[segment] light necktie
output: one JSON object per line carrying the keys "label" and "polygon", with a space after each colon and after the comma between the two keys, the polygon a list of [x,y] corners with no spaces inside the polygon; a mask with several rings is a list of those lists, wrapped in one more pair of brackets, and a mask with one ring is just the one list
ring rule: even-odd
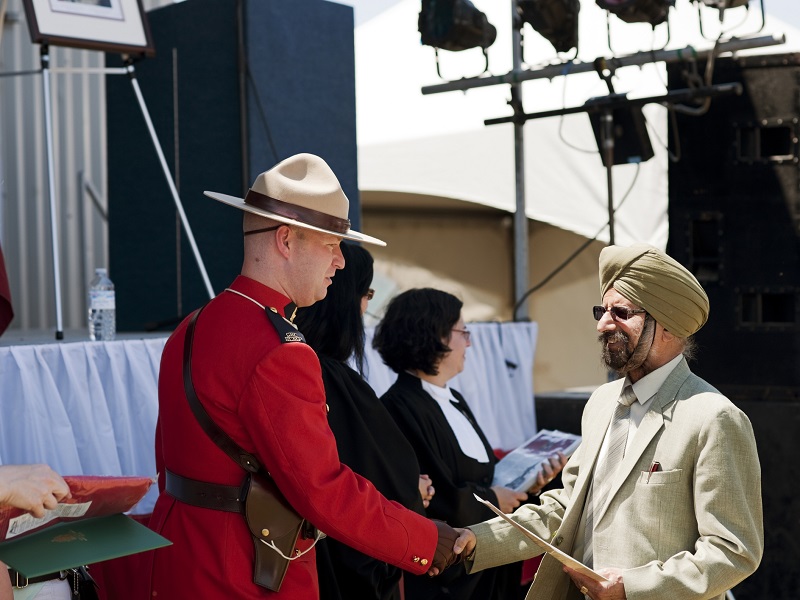
{"label": "light necktie", "polygon": [[613,481],[613,477],[623,458],[628,436],[630,407],[637,398],[631,386],[627,386],[618,400],[617,404],[608,433],[608,442],[607,453],[599,458],[594,471],[592,482],[588,491],[585,507],[586,515],[586,521],[583,563],[591,568],[593,564],[593,553],[592,538],[594,526],[594,516],[606,503],[609,490]]}

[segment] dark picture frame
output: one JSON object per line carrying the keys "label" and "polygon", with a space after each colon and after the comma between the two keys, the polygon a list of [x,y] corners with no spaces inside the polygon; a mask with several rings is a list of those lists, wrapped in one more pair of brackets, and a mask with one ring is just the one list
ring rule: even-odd
{"label": "dark picture frame", "polygon": [[31,37],[33,43],[136,55],[155,56],[155,49],[144,9],[141,0],[23,0],[24,7]]}

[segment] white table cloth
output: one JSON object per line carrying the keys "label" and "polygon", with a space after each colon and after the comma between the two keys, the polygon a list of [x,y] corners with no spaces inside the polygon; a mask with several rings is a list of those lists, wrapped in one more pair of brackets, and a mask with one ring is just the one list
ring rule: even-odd
{"label": "white table cloth", "polygon": [[[154,435],[157,412],[157,380],[160,357],[167,337],[132,339],[107,342],[67,342],[0,347],[0,404],[2,411],[0,422],[0,461],[4,464],[47,463],[62,475],[155,476]],[[139,513],[151,512],[157,493],[154,486],[133,512]]]}
{"label": "white table cloth", "polygon": [[[110,342],[56,342],[36,344],[5,340],[0,348],[0,464],[47,463],[62,475],[155,476],[154,435],[158,409],[157,385],[159,364],[166,337],[150,337],[142,339],[122,339]],[[535,323],[469,323],[473,345],[468,349],[465,371],[450,383],[464,395],[493,446],[511,450],[536,432],[533,396],[532,370],[537,328]],[[380,396],[396,378],[370,346],[368,350],[369,380]],[[132,512],[139,514],[151,513],[157,492],[155,485]]]}

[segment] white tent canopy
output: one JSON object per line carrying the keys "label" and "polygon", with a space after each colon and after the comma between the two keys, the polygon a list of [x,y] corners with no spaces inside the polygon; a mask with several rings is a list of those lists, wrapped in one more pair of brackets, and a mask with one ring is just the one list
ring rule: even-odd
{"label": "white tent canopy", "polygon": [[[513,126],[509,125],[483,126],[484,119],[510,115],[508,85],[422,96],[421,87],[437,83],[433,48],[420,45],[417,28],[420,0],[386,0],[370,8],[370,18],[356,27],[356,51],[359,160],[359,183],[362,193],[389,192],[451,198],[513,212],[515,203]],[[608,239],[606,176],[586,114],[527,121],[525,128],[526,213],[530,217],[591,238]],[[615,216],[616,242],[647,241],[664,248],[668,237],[667,194],[666,109],[648,104],[645,111],[656,157],[640,165],[622,165],[613,168],[615,205],[619,205],[630,188],[631,192]],[[667,40],[667,27],[662,25],[653,30],[648,24],[627,24],[611,16],[612,53],[609,49],[605,13],[591,0],[582,0],[580,19],[580,62],[662,48]],[[606,85],[594,72],[523,83],[524,111],[535,112],[582,105],[589,98],[608,94]],[[741,37],[784,32],[790,43],[761,49],[760,53],[781,53],[799,49],[800,32],[768,14],[763,32],[757,33],[762,17],[756,1],[748,9],[728,9],[724,24],[727,34]],[[489,52],[491,74],[505,74],[511,70],[511,2],[473,1],[499,32]],[[614,79],[615,90],[636,98],[665,94],[666,70],[662,64],[620,68]],[[671,38],[667,48],[694,47],[699,50],[711,48],[714,43],[700,36],[696,4],[680,0],[671,12]],[[442,74],[450,80],[477,75],[483,69],[483,57],[478,49],[458,53],[440,52]],[[525,60],[542,65],[561,61],[549,43],[525,25]],[[719,33],[718,11],[704,7],[704,31],[709,36]]]}

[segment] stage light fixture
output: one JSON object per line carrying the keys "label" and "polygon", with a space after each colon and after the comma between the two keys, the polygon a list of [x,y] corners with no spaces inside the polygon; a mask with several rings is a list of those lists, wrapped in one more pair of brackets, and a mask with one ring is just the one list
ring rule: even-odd
{"label": "stage light fixture", "polygon": [[654,27],[664,22],[667,18],[669,9],[675,5],[675,0],[595,0],[599,7],[608,11],[627,23],[648,23]]}
{"label": "stage light fixture", "polygon": [[458,51],[478,47],[482,48],[485,54],[487,48],[493,44],[496,38],[496,28],[490,24],[485,14],[479,10],[468,0],[422,0],[422,6],[418,21],[418,28],[421,35],[421,43],[439,49]]}
{"label": "stage light fixture", "polygon": [[522,21],[527,23],[536,31],[551,43],[557,52],[566,52],[578,46],[578,16],[580,9],[580,0],[517,0],[517,9]]}

